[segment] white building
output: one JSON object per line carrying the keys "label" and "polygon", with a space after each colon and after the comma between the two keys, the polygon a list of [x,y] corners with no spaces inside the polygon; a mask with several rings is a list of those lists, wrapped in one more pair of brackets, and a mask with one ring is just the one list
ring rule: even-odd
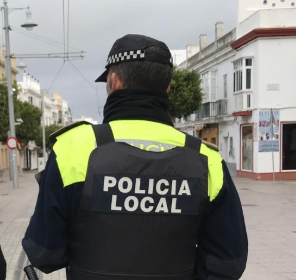
{"label": "white building", "polygon": [[[18,86],[20,86],[21,91],[19,92],[18,99],[23,102],[28,102],[33,105],[41,109],[42,109],[42,100],[41,95],[40,84],[38,80],[29,74],[24,71],[23,74],[23,78],[21,82],[18,82]],[[25,170],[33,170],[38,168],[38,148],[35,143],[35,141],[29,141],[27,146],[22,152],[21,161],[22,159],[22,165]]]}
{"label": "white building", "polygon": [[55,105],[52,99],[52,97],[47,91],[43,90],[42,92],[44,95],[44,108],[45,122],[45,126],[49,126],[55,124],[55,122],[53,116],[53,112],[55,108]]}
{"label": "white building", "polygon": [[99,122],[89,117],[84,117],[86,116],[82,115],[81,118],[73,119],[73,123],[84,121],[88,122],[92,124],[97,125],[98,123]]}
{"label": "white building", "polygon": [[54,92],[51,97],[54,105],[54,107],[52,111],[52,115],[54,123],[57,124],[64,126],[66,126],[72,123],[72,117],[70,108],[66,100],[62,99],[62,97],[58,92]]}
{"label": "white building", "polygon": [[295,85],[296,69],[296,10],[295,1],[287,0],[262,1],[254,0],[239,0],[238,27],[224,36],[222,23],[216,24],[216,39],[214,43],[207,45],[205,34],[200,37],[200,51],[179,66],[200,72],[202,77],[204,98],[201,109],[194,115],[176,124],[179,129],[198,136],[219,146],[222,155],[232,172],[240,176],[259,180],[273,179],[273,169],[277,180],[288,179],[296,179],[296,89]]}
{"label": "white building", "polygon": [[187,58],[187,54],[186,50],[173,50],[169,51],[171,52],[173,59],[173,63],[176,67],[177,66],[184,62]]}
{"label": "white building", "polygon": [[[53,124],[59,124],[63,126],[69,125],[72,121],[71,111],[68,105],[67,101],[63,100],[60,94],[56,92],[51,95],[46,91],[41,91],[41,89],[39,81],[24,71],[23,74],[22,81],[17,83],[21,89],[17,99],[23,102],[28,102],[42,110],[42,92],[44,95],[44,105],[45,123],[45,127]],[[39,147],[36,146],[35,141],[29,141],[27,146],[23,152],[23,168],[26,170],[33,170],[38,168],[38,153]]]}
{"label": "white building", "polygon": [[22,81],[17,83],[21,87],[21,91],[18,96],[18,99],[23,102],[28,102],[33,105],[41,109],[42,104],[41,99],[41,95],[40,84],[38,80],[25,71],[24,70]]}

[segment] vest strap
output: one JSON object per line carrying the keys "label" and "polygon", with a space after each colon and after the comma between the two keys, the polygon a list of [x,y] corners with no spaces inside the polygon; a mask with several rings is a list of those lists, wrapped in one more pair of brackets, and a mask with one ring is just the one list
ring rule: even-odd
{"label": "vest strap", "polygon": [[111,143],[115,141],[113,133],[111,128],[109,124],[107,122],[106,124],[94,125],[92,125],[96,139],[97,145],[98,147],[106,144]]}
{"label": "vest strap", "polygon": [[196,138],[187,134],[186,135],[185,147],[191,148],[192,149],[196,151],[200,151],[201,143],[202,143],[200,139],[198,138]]}

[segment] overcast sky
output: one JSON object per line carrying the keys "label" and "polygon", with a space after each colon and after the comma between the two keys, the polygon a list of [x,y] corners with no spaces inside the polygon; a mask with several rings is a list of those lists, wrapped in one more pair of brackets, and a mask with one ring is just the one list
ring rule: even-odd
{"label": "overcast sky", "polygon": [[[210,43],[214,40],[214,24],[218,21],[224,21],[226,33],[236,27],[237,15],[237,0],[104,0],[70,0],[69,35],[69,45],[86,52],[86,57],[82,60],[71,61],[81,73],[80,75],[70,63],[66,62],[58,76],[57,74],[64,63],[62,59],[27,59],[23,60],[27,66],[27,72],[40,80],[42,89],[48,89],[52,84],[51,91],[57,90],[69,103],[74,118],[84,115],[101,121],[102,117],[98,114],[98,107],[103,107],[106,99],[105,84],[93,82],[103,71],[108,54],[115,40],[127,34],[142,34],[153,37],[166,43],[170,49],[184,49],[188,43],[198,43],[199,34],[208,33]],[[25,11],[14,11],[9,16],[10,24],[14,30],[10,33],[11,43],[11,52],[17,54],[48,53],[63,52],[63,46],[50,45],[20,33],[24,33],[30,36],[36,34],[63,44],[63,0],[8,0],[9,8],[17,8],[30,5],[33,19],[39,26],[30,32],[19,28],[25,20]],[[66,17],[66,24],[68,10],[66,5],[65,11]],[[77,49],[69,49],[74,52]],[[66,4],[69,0],[64,0]]]}

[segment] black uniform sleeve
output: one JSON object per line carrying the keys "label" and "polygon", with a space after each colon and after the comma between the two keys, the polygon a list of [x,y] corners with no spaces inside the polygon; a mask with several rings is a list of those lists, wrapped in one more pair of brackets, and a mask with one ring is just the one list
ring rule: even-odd
{"label": "black uniform sleeve", "polygon": [[3,280],[1,279],[5,280],[6,278],[6,265],[7,267],[6,262],[4,256],[2,252],[1,245],[0,247],[0,279]]}
{"label": "black uniform sleeve", "polygon": [[224,175],[223,186],[218,196],[213,201],[209,203],[208,214],[202,226],[198,239],[198,244],[196,258],[196,273],[200,280],[236,280],[240,278],[245,269],[247,260],[248,250],[248,242],[243,213],[241,203],[236,189],[225,163],[223,161],[223,169]]}
{"label": "black uniform sleeve", "polygon": [[76,184],[64,188],[54,152],[51,152],[45,169],[40,180],[40,188],[35,210],[28,227],[22,242],[23,247],[32,265],[45,273],[49,273],[67,266],[68,262],[69,225],[73,212],[78,205],[81,197],[80,193],[83,186],[82,184]]}

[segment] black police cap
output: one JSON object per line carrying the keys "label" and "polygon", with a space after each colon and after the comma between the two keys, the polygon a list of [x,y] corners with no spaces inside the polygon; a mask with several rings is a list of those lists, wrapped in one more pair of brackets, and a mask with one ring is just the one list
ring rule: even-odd
{"label": "black police cap", "polygon": [[[166,44],[162,42],[152,38],[142,35],[129,34],[117,40],[114,44],[108,56],[107,63],[105,67],[106,69],[99,78],[97,78],[95,82],[106,82],[107,78],[108,70],[110,66],[122,63],[127,62],[138,60],[147,60],[163,64],[167,64],[173,67],[173,61],[172,56]],[[159,52],[154,49],[146,49],[153,46],[159,47],[166,52]]]}

